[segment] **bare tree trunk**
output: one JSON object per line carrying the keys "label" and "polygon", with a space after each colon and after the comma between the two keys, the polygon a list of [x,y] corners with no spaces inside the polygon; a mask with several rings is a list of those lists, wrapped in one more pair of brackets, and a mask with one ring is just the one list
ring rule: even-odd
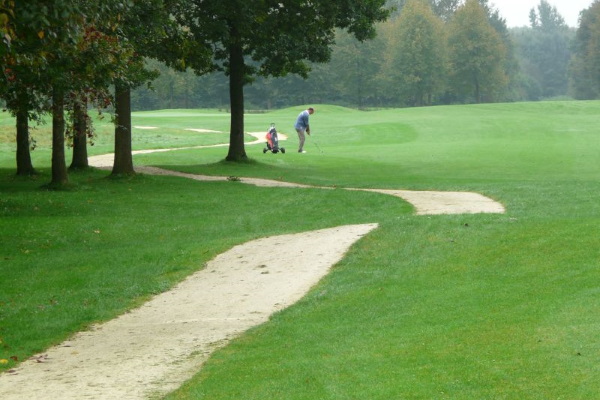
{"label": "bare tree trunk", "polygon": [[[242,48],[241,41],[234,39],[234,43],[230,45],[230,53],[229,57],[230,65],[230,96],[231,114],[230,143],[229,150],[226,161],[238,161],[247,160],[247,155],[244,146],[244,93],[243,95],[245,67]],[[232,27],[232,36],[237,33],[236,29]]]}
{"label": "bare tree trunk", "polygon": [[362,65],[362,61],[360,56],[360,52],[357,43],[354,43],[354,48],[356,59],[356,69],[357,77],[356,75],[357,89],[357,103],[358,109],[363,109],[363,92],[362,88],[363,84],[363,72],[361,67]]}
{"label": "bare tree trunk", "polygon": [[73,138],[73,148],[72,161],[69,169],[84,169],[89,168],[87,148],[87,133],[88,129],[87,122],[87,105],[83,98],[76,99],[73,106],[74,117]]}
{"label": "bare tree trunk", "polygon": [[126,85],[118,82],[115,86],[115,110],[116,114],[115,131],[115,152],[113,168],[111,175],[131,175],[135,174],[132,157],[131,112],[131,103],[130,88]]}
{"label": "bare tree trunk", "polygon": [[[37,174],[32,164],[30,149],[28,121],[28,116],[27,101],[21,98],[18,99],[19,107],[16,114],[16,140],[17,148],[16,153],[17,175],[22,176],[29,176]],[[22,93],[18,97],[25,96],[27,94]]]}
{"label": "bare tree trunk", "polygon": [[52,121],[52,179],[50,183],[51,187],[59,188],[65,185],[69,182],[65,158],[65,129],[64,106],[64,95],[62,91],[56,88],[53,90]]}

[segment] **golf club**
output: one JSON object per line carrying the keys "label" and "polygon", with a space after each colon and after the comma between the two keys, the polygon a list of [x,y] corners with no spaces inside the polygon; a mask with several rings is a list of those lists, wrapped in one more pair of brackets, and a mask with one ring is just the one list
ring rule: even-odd
{"label": "golf club", "polygon": [[316,146],[320,152],[321,153],[323,153],[322,149],[320,147],[316,141],[314,139],[312,135],[308,135],[310,136],[312,141]]}

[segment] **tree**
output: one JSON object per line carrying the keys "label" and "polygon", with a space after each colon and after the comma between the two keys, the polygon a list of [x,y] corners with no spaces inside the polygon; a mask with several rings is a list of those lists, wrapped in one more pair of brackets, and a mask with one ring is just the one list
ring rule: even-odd
{"label": "tree", "polygon": [[506,50],[506,56],[504,60],[503,68],[507,78],[507,84],[503,93],[500,91],[496,97],[497,101],[512,101],[522,99],[520,76],[520,69],[516,54],[514,41],[507,26],[506,21],[501,15],[499,10],[490,4],[490,0],[478,0],[488,15],[488,19],[490,24],[499,35],[503,43]]}
{"label": "tree", "polygon": [[51,166],[52,176],[49,188],[60,188],[64,186],[69,182],[65,158],[65,136],[64,101],[65,93],[63,87],[57,84],[53,87],[52,102],[52,151]]}
{"label": "tree", "polygon": [[[77,35],[73,25],[75,8],[72,1],[57,1],[51,6],[40,0],[32,0],[25,2],[2,1],[1,5],[2,29],[4,36],[1,64],[3,72],[0,76],[0,93],[11,113],[16,116],[17,146],[16,157],[17,175],[31,175],[36,173],[31,162],[30,149],[29,120],[39,118],[47,103],[50,91],[49,66],[54,53],[49,51]],[[60,24],[62,30],[55,29]],[[49,46],[50,40],[55,45]]]}
{"label": "tree", "polygon": [[451,86],[455,94],[460,99],[469,101],[469,93],[473,102],[480,103],[483,99],[490,101],[507,86],[507,77],[504,69],[507,49],[497,31],[491,26],[485,10],[476,0],[468,0],[457,11],[449,25],[449,43]]}
{"label": "tree", "polygon": [[150,81],[157,76],[157,71],[150,71],[145,68],[145,57],[154,58],[165,62],[171,66],[181,69],[185,67],[185,60],[192,61],[198,70],[207,71],[211,52],[206,46],[191,46],[186,31],[172,18],[171,11],[187,8],[187,0],[147,0],[145,1],[136,1],[131,11],[124,16],[121,28],[116,32],[120,42],[130,44],[133,51],[128,58],[127,68],[115,81],[115,154],[112,175],[134,174],[131,137],[131,89]]}
{"label": "tree", "polygon": [[[321,72],[312,75],[330,75],[326,78],[334,85],[334,89],[343,105],[356,105],[359,109],[369,105],[377,105],[380,98],[377,82],[377,76],[384,63],[384,38],[379,35],[373,40],[361,42],[345,32],[339,32],[336,36],[336,44],[333,49],[332,58],[330,63],[323,65],[322,69],[326,70],[328,74]],[[378,24],[379,31],[383,24]],[[322,88],[317,89],[322,93]]]}
{"label": "tree", "polygon": [[[144,68],[143,52],[152,45],[156,45],[156,38],[161,37],[158,26],[159,20],[168,19],[163,6],[163,2],[159,0],[153,0],[146,2],[135,2],[130,13],[124,15],[124,23],[116,32],[117,40],[131,47],[132,53],[124,70],[114,81],[115,130],[114,160],[111,175],[130,175],[135,173],[133,165],[131,132],[132,128],[131,119],[131,88],[141,85],[145,81],[151,79],[152,74]],[[134,47],[138,52],[133,51]]]}
{"label": "tree", "polygon": [[445,21],[449,21],[452,17],[458,8],[461,2],[460,0],[430,0],[431,2],[432,9],[437,16],[441,18]]}
{"label": "tree", "polygon": [[68,170],[81,169],[89,168],[87,149],[87,144],[88,132],[90,132],[91,126],[87,112],[87,99],[84,94],[73,97],[72,106],[72,114],[71,121],[70,134],[66,135],[71,137],[73,150],[71,164]]}
{"label": "tree", "polygon": [[35,119],[44,111],[51,111],[53,115],[52,179],[50,187],[60,187],[68,182],[68,178],[64,156],[64,141],[65,125],[64,114],[65,100],[71,93],[93,88],[107,88],[107,80],[101,77],[116,69],[115,64],[106,69],[107,62],[99,62],[102,53],[95,49],[86,52],[84,48],[89,44],[86,35],[89,27],[100,21],[111,20],[118,17],[116,11],[123,10],[128,4],[126,0],[108,0],[100,3],[83,0],[58,0],[51,2],[39,0],[32,0],[25,2],[15,2],[13,12],[19,17],[12,20],[10,45],[1,62],[6,65],[4,79],[0,85],[1,91],[9,109],[17,116],[17,174],[26,174],[34,172],[30,159],[28,123],[30,119]]}
{"label": "tree", "polygon": [[384,9],[385,0],[349,0],[334,2],[326,0],[314,0],[309,2],[304,0],[256,1],[233,0],[226,2],[219,0],[190,0],[190,7],[178,10],[175,15],[182,25],[189,27],[196,41],[202,45],[213,45],[215,50],[213,67],[225,72],[229,77],[231,119],[229,152],[225,160],[238,161],[247,159],[244,144],[244,86],[256,76],[284,76],[291,73],[306,77],[310,70],[306,61],[327,62],[330,58],[336,28],[346,29],[361,41],[375,36],[374,22],[385,20],[389,12]]}
{"label": "tree", "polygon": [[[52,180],[49,187],[60,187],[68,183],[68,178],[64,150],[66,125],[64,115],[67,95],[76,98],[85,92],[95,90],[106,91],[112,77],[119,75],[120,66],[127,62],[128,48],[119,44],[103,35],[94,28],[98,26],[110,26],[117,30],[119,17],[133,4],[126,0],[109,0],[99,3],[82,0],[72,0],[71,14],[62,14],[70,17],[73,23],[53,25],[54,37],[63,38],[59,41],[50,41],[45,44],[53,47],[46,49],[50,55],[47,70],[52,89],[53,138],[52,159]],[[55,10],[50,7],[49,12],[58,15],[59,10]]]}
{"label": "tree", "polygon": [[[448,21],[451,19],[462,0],[426,0],[434,14],[440,18],[444,21]],[[409,0],[388,0],[387,5],[395,10],[395,15],[401,15],[404,8],[408,1]]]}
{"label": "tree", "polygon": [[399,96],[403,104],[411,106],[421,106],[431,104],[434,96],[442,91],[447,69],[446,64],[446,50],[443,24],[441,20],[434,15],[429,5],[420,0],[409,0],[399,18],[393,23],[387,26],[392,29],[388,34],[388,43],[386,55],[386,65],[382,72],[382,80],[385,84],[385,92]]}
{"label": "tree", "polygon": [[[71,61],[77,51],[76,44],[80,42],[82,35],[83,14],[80,9],[81,4],[77,1],[64,0],[50,3],[37,4],[41,9],[29,9],[36,17],[43,21],[46,16],[48,23],[37,28],[32,24],[33,31],[25,32],[26,43],[32,43],[31,37],[35,41],[35,35],[39,38],[38,42],[34,42],[37,46],[36,52],[29,53],[31,60],[39,63],[38,70],[42,72],[33,84],[45,93],[51,96],[52,104],[51,110],[52,114],[52,172],[49,187],[54,188],[60,188],[68,183],[68,177],[65,159],[64,138],[65,129],[64,112],[64,106],[65,96],[69,87],[74,82],[69,78],[72,66]],[[19,8],[22,3],[18,3],[15,11],[26,11]]]}
{"label": "tree", "polygon": [[83,169],[88,168],[87,141],[93,139],[93,130],[92,121],[88,113],[88,107],[91,103],[101,108],[107,108],[112,102],[111,95],[109,89],[110,85],[121,72],[129,54],[129,49],[120,45],[114,36],[107,35],[102,31],[103,27],[112,26],[116,23],[112,18],[104,18],[99,22],[86,21],[85,32],[81,41],[77,46],[77,52],[72,61],[73,66],[71,76],[75,84],[71,86],[66,105],[69,112],[68,116],[67,135],[73,148],[72,161],[69,169]]}
{"label": "tree", "polygon": [[[16,118],[16,174],[19,176],[30,176],[38,174],[32,163],[30,148],[33,147],[29,129],[29,124],[30,120],[37,120],[41,117],[43,100],[39,98],[39,93],[32,87],[28,85],[22,80],[17,81],[16,77],[9,79],[14,80],[10,86],[12,90],[4,97],[7,107]],[[16,66],[15,69],[20,69]]]}
{"label": "tree", "polygon": [[576,99],[596,99],[600,98],[600,1],[596,0],[590,7],[582,12],[579,25],[574,42],[574,48],[573,55],[570,66],[570,79],[571,91]]}
{"label": "tree", "polygon": [[570,50],[571,32],[556,9],[545,0],[541,0],[536,9],[532,8],[530,12],[530,20],[531,28],[514,37],[518,40],[518,50],[522,68],[524,73],[531,78],[532,82],[538,93],[531,93],[530,98],[534,100],[567,94],[568,87],[566,79],[570,57]]}

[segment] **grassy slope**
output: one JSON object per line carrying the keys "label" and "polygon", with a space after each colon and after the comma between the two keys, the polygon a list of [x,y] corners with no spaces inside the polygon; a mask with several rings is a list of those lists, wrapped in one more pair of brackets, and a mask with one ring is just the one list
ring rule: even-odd
{"label": "grassy slope", "polygon": [[[0,335],[5,343],[0,358],[39,350],[88,322],[105,318],[166,287],[234,243],[269,234],[360,222],[380,222],[381,228],[363,240],[309,296],[215,354],[200,374],[172,398],[243,399],[458,398],[591,398],[599,391],[598,286],[598,248],[600,145],[595,133],[600,102],[545,103],[467,106],[361,112],[322,105],[311,119],[315,138],[308,138],[308,154],[262,154],[260,146],[246,148],[258,162],[242,166],[222,164],[223,149],[191,150],[140,156],[135,161],[202,173],[266,177],[324,185],[480,191],[500,200],[507,206],[507,215],[485,215],[417,217],[405,203],[376,194],[337,191],[262,189],[232,183],[208,184],[161,177],[146,177],[120,182],[105,181],[99,172],[74,177],[82,182],[76,193],[50,193],[34,190],[40,183],[11,180],[7,169],[0,185],[2,276],[8,290],[0,294]],[[223,117],[201,117],[174,112],[136,114],[135,125],[170,126],[187,121],[196,128],[223,129]],[[299,108],[246,117],[246,130],[265,130],[271,121],[286,134]],[[236,215],[214,214],[216,208],[236,211]],[[11,166],[4,150],[0,165]],[[310,144],[316,138],[324,154]],[[264,204],[277,204],[276,215]],[[293,150],[295,139],[283,144]]]}

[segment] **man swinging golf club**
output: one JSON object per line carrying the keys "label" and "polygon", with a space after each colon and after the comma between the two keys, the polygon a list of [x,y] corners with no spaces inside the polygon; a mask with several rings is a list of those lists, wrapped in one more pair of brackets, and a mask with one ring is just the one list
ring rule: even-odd
{"label": "man swinging golf club", "polygon": [[294,126],[298,134],[299,142],[299,146],[298,153],[307,153],[303,150],[305,139],[305,133],[310,135],[309,116],[314,113],[314,108],[310,107],[308,109],[301,112],[298,117]]}

